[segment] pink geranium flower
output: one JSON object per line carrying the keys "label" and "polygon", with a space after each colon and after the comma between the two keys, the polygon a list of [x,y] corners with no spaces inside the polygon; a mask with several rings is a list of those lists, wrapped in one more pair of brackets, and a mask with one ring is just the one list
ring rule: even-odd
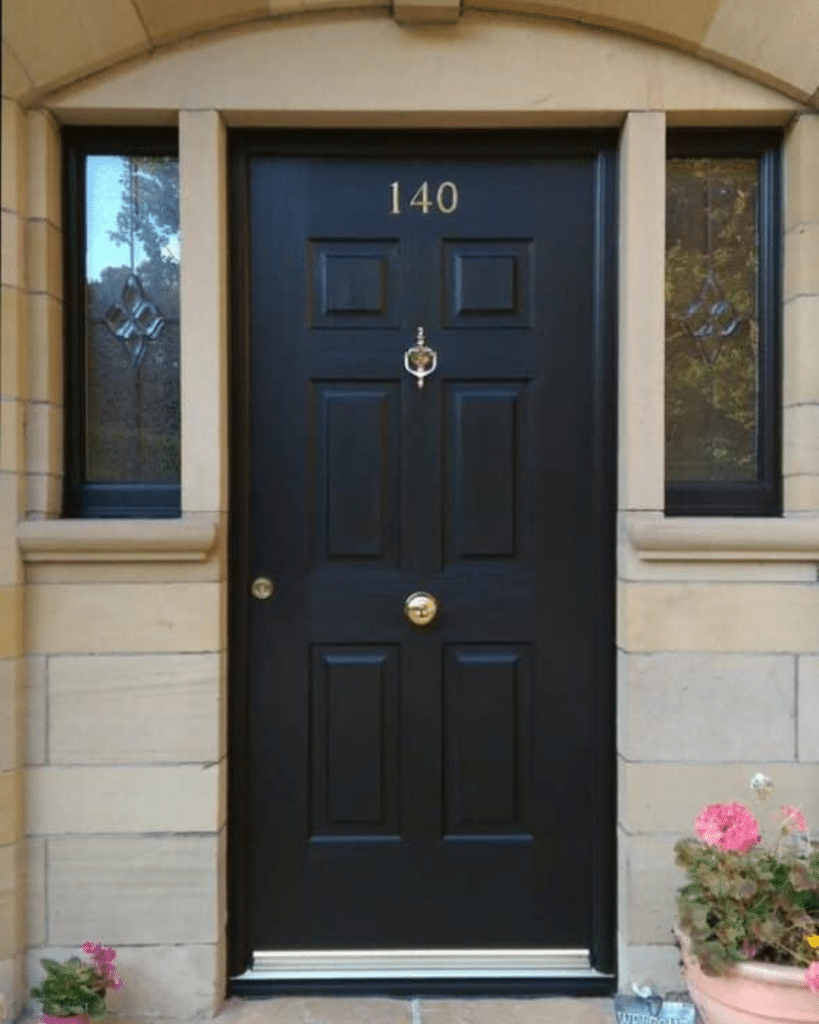
{"label": "pink geranium flower", "polygon": [[707,805],[699,814],[695,823],[695,830],[699,839],[708,845],[717,847],[723,850],[745,853],[760,841],[759,825],[756,819],[744,805],[737,803]]}
{"label": "pink geranium flower", "polygon": [[120,974],[116,970],[112,968],[106,980],[106,985],[117,991],[121,990],[123,988],[124,982]]}
{"label": "pink geranium flower", "polygon": [[94,961],[94,969],[95,975],[103,989],[112,988],[118,991],[123,987],[124,982],[121,976],[113,966],[113,962],[116,958],[116,951],[111,947],[104,947],[99,943],[93,943],[89,941],[84,944],[82,949],[85,954],[91,956]]}
{"label": "pink geranium flower", "polygon": [[806,972],[806,981],[808,988],[812,991],[819,993],[819,960],[810,965]]}
{"label": "pink geranium flower", "polygon": [[793,831],[806,832],[807,828],[804,816],[801,810],[796,805],[783,805],[781,810],[783,817],[782,827],[787,831]]}

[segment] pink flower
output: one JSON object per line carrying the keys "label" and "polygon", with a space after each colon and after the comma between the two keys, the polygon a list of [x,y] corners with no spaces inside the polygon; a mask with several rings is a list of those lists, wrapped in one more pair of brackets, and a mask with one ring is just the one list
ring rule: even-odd
{"label": "pink flower", "polygon": [[710,846],[715,846],[723,850],[745,853],[760,841],[759,823],[743,804],[736,803],[729,804],[714,804],[706,806],[697,817],[695,824],[695,830],[699,839]]}
{"label": "pink flower", "polygon": [[800,809],[794,805],[783,805],[781,809],[783,817],[782,828],[789,832],[793,831],[806,832],[807,828],[804,816]]}
{"label": "pink flower", "polygon": [[112,969],[110,974],[107,980],[107,984],[116,991],[122,990],[124,982],[120,974],[116,970]]}
{"label": "pink flower", "polygon": [[806,983],[810,991],[819,992],[819,960],[810,965],[806,972]]}
{"label": "pink flower", "polygon": [[99,951],[94,954],[95,959],[101,964],[111,964],[116,957],[116,953],[114,949],[110,947],[99,948]]}
{"label": "pink flower", "polygon": [[99,955],[102,949],[101,944],[88,941],[82,946],[82,950],[86,955],[90,955],[95,957]]}

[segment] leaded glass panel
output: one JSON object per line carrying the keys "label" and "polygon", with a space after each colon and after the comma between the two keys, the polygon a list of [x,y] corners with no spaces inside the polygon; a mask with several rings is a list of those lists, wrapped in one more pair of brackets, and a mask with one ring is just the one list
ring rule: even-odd
{"label": "leaded glass panel", "polygon": [[758,159],[742,157],[671,158],[667,164],[666,251],[666,482],[706,481],[741,482],[757,479],[759,358],[758,267]]}
{"label": "leaded glass panel", "polygon": [[178,483],[180,470],[179,339],[179,245],[178,159],[166,156],[87,155],[86,160],[86,250],[85,339],[86,404],[85,480],[92,483]]}

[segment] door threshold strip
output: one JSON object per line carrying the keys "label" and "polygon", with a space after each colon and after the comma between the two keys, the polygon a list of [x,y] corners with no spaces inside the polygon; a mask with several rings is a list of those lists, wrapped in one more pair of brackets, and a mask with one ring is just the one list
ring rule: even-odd
{"label": "door threshold strip", "polygon": [[255,951],[252,966],[233,980],[409,979],[508,978],[601,978],[609,976],[591,968],[589,949],[526,949],[482,950],[436,949],[432,950],[278,951]]}

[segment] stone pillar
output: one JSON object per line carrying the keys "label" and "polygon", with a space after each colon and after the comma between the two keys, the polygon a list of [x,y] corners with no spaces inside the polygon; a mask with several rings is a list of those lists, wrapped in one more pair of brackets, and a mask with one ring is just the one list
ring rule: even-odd
{"label": "stone pillar", "polygon": [[784,155],[785,201],[784,222],[784,380],[783,384],[784,504],[786,514],[816,514],[819,510],[819,348],[817,344],[817,325],[819,321],[819,114],[805,114],[797,117],[788,135]]}
{"label": "stone pillar", "polygon": [[33,110],[28,113],[28,187],[27,259],[29,280],[29,328],[27,353],[28,397],[26,433],[26,520],[58,519],[61,512],[63,461],[64,382],[63,377],[63,307],[61,157],[59,131],[53,117],[47,111]]}
{"label": "stone pillar", "polygon": [[14,1018],[21,1009],[23,996],[24,900],[22,763],[24,710],[22,664],[23,600],[23,570],[13,537],[24,507],[26,369],[25,356],[28,304],[25,258],[26,198],[26,121],[16,97],[26,84],[7,71],[4,52],[2,117],[2,322],[0,337],[0,1020]]}
{"label": "stone pillar", "polygon": [[[819,114],[804,114],[797,117],[787,137],[784,156],[785,199],[784,377],[783,387],[784,421],[784,504],[786,514],[815,517],[819,512],[819,332]],[[802,654],[797,661],[797,757],[802,762],[819,762],[819,654]]]}
{"label": "stone pillar", "polygon": [[227,238],[226,135],[224,125],[217,111],[180,111],[180,232],[184,255],[180,268],[181,329],[182,513],[223,512],[227,509],[227,445],[228,441],[226,396],[227,380]]}
{"label": "stone pillar", "polygon": [[661,512],[664,507],[664,462],[665,200],[665,114],[661,112],[632,112],[627,115],[620,142],[619,335],[619,510]]}
{"label": "stone pillar", "polygon": [[[619,338],[618,535],[623,535],[629,514],[647,512],[661,514],[664,507],[664,290],[666,118],[663,112],[632,112],[627,115],[620,142],[619,253]],[[658,953],[645,945],[645,937],[636,932],[631,894],[643,859],[639,841],[632,839],[621,796],[618,812],[618,973],[623,983],[656,974],[655,963]],[[621,749],[623,729],[619,726],[618,791],[623,793],[627,766]],[[625,655],[618,661],[618,707],[623,715],[621,691],[625,684]],[[622,632],[629,625],[622,613],[618,623],[618,648],[625,647]],[[622,599],[624,570],[618,558],[618,604]],[[668,948],[662,947],[659,954],[662,958]]]}

